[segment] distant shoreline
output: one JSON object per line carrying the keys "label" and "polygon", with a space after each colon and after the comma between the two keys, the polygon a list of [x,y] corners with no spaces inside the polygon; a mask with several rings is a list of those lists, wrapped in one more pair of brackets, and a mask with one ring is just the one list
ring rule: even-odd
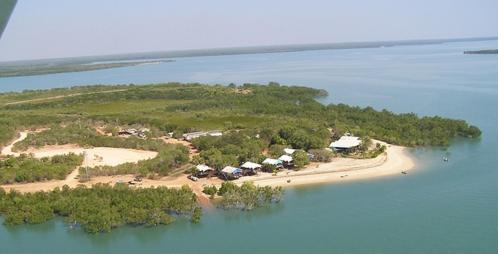
{"label": "distant shoreline", "polygon": [[52,74],[91,71],[127,67],[138,66],[150,64],[156,64],[168,62],[173,62],[173,60],[149,60],[137,61],[132,60],[128,61],[109,61],[105,63],[92,61],[93,62],[71,63],[53,63],[29,65],[1,66],[0,64],[0,78],[5,77],[13,77],[32,76]]}
{"label": "distant shoreline", "polygon": [[0,61],[0,70],[6,67],[29,65],[58,64],[59,65],[72,63],[79,64],[97,62],[110,62],[129,61],[179,58],[190,57],[216,56],[273,53],[293,52],[322,50],[345,49],[370,48],[375,48],[401,46],[420,45],[426,45],[456,42],[498,40],[498,36],[494,37],[476,37],[470,38],[436,39],[408,40],[378,41],[356,42],[345,42],[327,43],[305,44],[273,45],[260,46],[242,47],[212,48],[204,49],[178,50],[166,51],[142,52],[106,55],[86,56],[72,57],[45,59],[20,60],[8,61]]}
{"label": "distant shoreline", "polygon": [[464,54],[498,54],[498,49],[491,49],[489,50],[482,50],[468,51],[464,51]]}

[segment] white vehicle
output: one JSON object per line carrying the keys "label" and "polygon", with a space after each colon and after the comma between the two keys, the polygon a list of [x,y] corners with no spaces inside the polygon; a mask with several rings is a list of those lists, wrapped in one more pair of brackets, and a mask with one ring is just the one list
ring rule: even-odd
{"label": "white vehicle", "polygon": [[187,179],[189,179],[193,181],[197,181],[200,179],[198,177],[191,175],[187,177],[189,178]]}

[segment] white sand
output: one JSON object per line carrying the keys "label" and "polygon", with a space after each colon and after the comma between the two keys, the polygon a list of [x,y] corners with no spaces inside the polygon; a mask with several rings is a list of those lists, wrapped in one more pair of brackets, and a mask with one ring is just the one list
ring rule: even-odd
{"label": "white sand", "polygon": [[[51,157],[57,155],[63,155],[71,153],[80,154],[84,154],[85,156],[81,166],[87,166],[91,167],[98,166],[114,166],[126,163],[135,163],[139,161],[153,158],[157,156],[157,152],[131,149],[102,147],[88,148],[82,148],[75,145],[56,145],[52,146],[48,146],[38,149],[29,149],[24,153],[32,153],[36,158]],[[79,183],[77,178],[79,170],[79,166],[67,176],[65,180],[55,180],[43,182],[19,184],[1,186],[6,189],[15,189],[24,192],[30,192],[42,190],[50,190],[56,187],[62,187],[63,185],[67,185],[71,187],[76,187]],[[15,140],[9,145],[2,149],[2,154],[5,155],[19,156],[21,154],[11,151],[14,144],[23,140],[27,137],[28,132],[21,132],[19,138]],[[106,178],[99,182],[108,182]]]}
{"label": "white sand", "polygon": [[240,183],[246,181],[253,181],[256,185],[265,186],[293,186],[356,180],[363,179],[369,179],[379,177],[399,174],[403,171],[408,171],[414,169],[415,165],[414,161],[407,153],[406,148],[398,146],[390,145],[386,144],[387,148],[386,153],[373,159],[367,159],[363,160],[357,159],[337,158],[329,163],[317,164],[311,165],[303,170],[297,171],[287,170],[280,172],[275,176],[270,173],[260,173],[259,175],[248,177],[243,177],[235,182]]}

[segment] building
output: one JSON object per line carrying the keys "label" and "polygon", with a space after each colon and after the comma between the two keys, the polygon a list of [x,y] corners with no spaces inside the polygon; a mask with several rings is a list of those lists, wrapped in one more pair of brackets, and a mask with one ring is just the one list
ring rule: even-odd
{"label": "building", "polygon": [[242,169],[230,166],[227,166],[221,170],[221,175],[227,180],[231,180],[240,178],[242,175]]}
{"label": "building", "polygon": [[118,132],[118,135],[127,137],[130,136],[136,136],[141,138],[145,138],[148,136],[146,135],[149,131],[150,133],[150,129],[146,128],[137,129],[133,128],[129,128],[129,129],[122,130]]}
{"label": "building", "polygon": [[196,138],[197,138],[205,136],[209,136],[218,137],[223,135],[221,131],[217,130],[212,130],[214,131],[204,131],[188,133],[183,134],[183,138],[187,141],[190,141]]}
{"label": "building", "polygon": [[278,160],[279,160],[283,162],[283,166],[285,167],[289,167],[293,166],[293,158],[289,155],[283,155],[278,158]]}
{"label": "building", "polygon": [[296,150],[297,149],[285,148],[284,151],[284,153],[288,155],[292,155]]}
{"label": "building", "polygon": [[359,146],[361,145],[361,141],[359,137],[358,137],[347,135],[343,136],[339,139],[340,140],[335,141],[330,144],[330,148],[336,151],[343,152],[349,152],[354,150]]}
{"label": "building", "polygon": [[266,159],[261,163],[264,164],[271,165],[277,168],[282,168],[283,166],[283,162],[281,160],[268,158]]}
{"label": "building", "polygon": [[203,177],[212,176],[214,174],[215,170],[212,168],[206,165],[200,164],[201,165],[197,165],[196,168],[195,176],[198,177]]}
{"label": "building", "polygon": [[246,162],[239,167],[243,170],[243,175],[252,175],[256,174],[258,170],[261,170],[262,166],[262,165],[256,163],[250,162]]}

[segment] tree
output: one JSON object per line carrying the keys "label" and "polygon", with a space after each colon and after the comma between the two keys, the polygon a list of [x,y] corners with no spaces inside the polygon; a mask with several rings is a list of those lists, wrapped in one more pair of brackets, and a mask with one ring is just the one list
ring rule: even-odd
{"label": "tree", "polygon": [[294,166],[298,169],[300,169],[304,167],[309,164],[309,158],[307,153],[301,150],[297,150],[299,151],[294,152],[292,158],[293,156],[293,160]]}
{"label": "tree", "polygon": [[322,149],[313,149],[308,151],[312,156],[312,160],[318,162],[330,162],[332,159],[334,155],[334,153],[328,150]]}

